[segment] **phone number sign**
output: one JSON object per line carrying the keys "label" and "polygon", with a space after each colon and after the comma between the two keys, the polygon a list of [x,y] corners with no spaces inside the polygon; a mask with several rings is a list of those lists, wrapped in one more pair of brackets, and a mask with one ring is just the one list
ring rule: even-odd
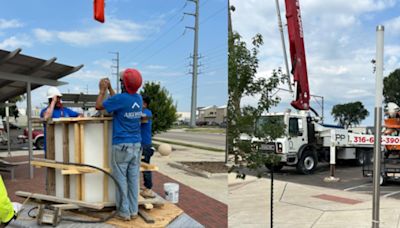
{"label": "phone number sign", "polygon": [[[348,135],[349,139],[349,143],[352,144],[366,144],[364,145],[374,144],[375,140],[373,135],[356,135],[350,134]],[[384,145],[400,145],[400,137],[396,136],[382,136],[381,139],[381,144]]]}

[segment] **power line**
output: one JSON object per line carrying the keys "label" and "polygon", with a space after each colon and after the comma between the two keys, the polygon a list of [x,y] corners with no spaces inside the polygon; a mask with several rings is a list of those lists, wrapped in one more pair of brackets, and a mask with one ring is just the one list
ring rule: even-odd
{"label": "power line", "polygon": [[[152,42],[149,41],[153,40],[151,38],[156,35],[160,31],[155,31],[148,36],[147,39],[150,43],[149,44],[151,45],[148,45],[143,48],[139,49],[141,54],[141,52],[142,52],[148,47],[152,45],[158,40],[162,37],[169,33],[175,27],[180,23],[182,22],[183,18],[182,18],[178,21],[167,30],[168,31],[161,34]],[[186,1],[183,7],[181,7],[171,18],[170,16],[169,20],[164,24],[167,25],[177,17],[175,16],[179,16],[186,6],[187,5]],[[126,53],[133,53],[135,52],[132,52],[140,45],[138,44],[133,47],[135,48],[129,49],[131,50]],[[132,55],[128,54],[127,57],[131,56]],[[135,53],[136,54],[138,54],[139,53]]]}
{"label": "power line", "polygon": [[140,64],[142,64],[150,59],[156,55],[160,53],[167,48],[171,46],[184,36],[184,34],[181,35],[167,44],[161,48],[157,50],[152,54],[146,58],[145,58],[141,61],[138,62],[138,66]]}
{"label": "power line", "polygon": [[203,24],[211,19],[220,13],[221,11],[226,10],[228,9],[225,7],[222,8],[216,11],[212,14],[200,22],[200,24]]}

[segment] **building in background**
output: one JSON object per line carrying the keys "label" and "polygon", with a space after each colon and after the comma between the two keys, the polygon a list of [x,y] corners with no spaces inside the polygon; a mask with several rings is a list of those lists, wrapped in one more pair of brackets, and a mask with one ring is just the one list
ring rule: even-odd
{"label": "building in background", "polygon": [[197,124],[200,125],[220,125],[226,122],[227,114],[227,106],[225,105],[221,106],[211,105],[213,106],[202,107],[198,108],[198,113]]}

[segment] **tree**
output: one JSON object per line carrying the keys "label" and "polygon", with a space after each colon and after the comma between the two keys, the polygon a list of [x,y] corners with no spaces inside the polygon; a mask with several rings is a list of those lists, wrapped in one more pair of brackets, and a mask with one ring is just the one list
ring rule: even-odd
{"label": "tree", "polygon": [[150,97],[151,101],[149,107],[153,114],[152,125],[152,133],[153,135],[161,132],[166,131],[171,128],[173,124],[177,119],[177,106],[174,102],[168,91],[158,83],[150,82],[146,82],[143,87],[140,93],[149,97]]}
{"label": "tree", "polygon": [[338,104],[333,107],[331,113],[334,118],[335,121],[338,121],[339,125],[344,127],[346,128],[360,124],[360,122],[366,118],[369,114],[368,110],[365,109],[363,105],[360,101],[350,103],[342,104]]}
{"label": "tree", "polygon": [[389,76],[385,77],[384,80],[384,86],[383,91],[384,101],[385,103],[392,102],[396,103],[396,104],[400,105],[400,94],[399,90],[400,80],[400,68],[399,68],[389,74]]}
{"label": "tree", "polygon": [[[19,116],[19,114],[18,109],[16,105],[14,105],[9,107],[9,115],[18,118]],[[23,100],[24,98],[24,96],[16,96],[18,97],[11,98],[9,101],[9,103],[16,103]],[[1,107],[0,110],[0,116],[5,117],[6,115],[5,111],[5,107]]]}
{"label": "tree", "polygon": [[[284,125],[280,122],[271,122],[266,125],[261,124],[256,130],[256,123],[261,114],[279,103],[280,99],[279,97],[272,98],[269,96],[283,80],[282,74],[280,70],[274,70],[271,76],[267,78],[262,77],[258,78],[256,76],[259,61],[257,56],[259,52],[259,48],[263,43],[263,38],[259,33],[253,38],[252,43],[253,47],[248,49],[246,43],[240,39],[242,38],[237,32],[229,34],[228,75],[228,92],[229,96],[228,105],[228,138],[229,154],[234,155],[235,163],[233,169],[244,166],[252,168],[257,168],[267,163],[275,163],[279,162],[277,156],[271,156],[258,152],[257,145],[252,144],[250,140],[240,140],[240,135],[245,134],[258,137],[267,138],[274,140],[284,134]],[[242,107],[241,100],[244,96],[256,96],[260,95],[257,107],[247,106]]]}

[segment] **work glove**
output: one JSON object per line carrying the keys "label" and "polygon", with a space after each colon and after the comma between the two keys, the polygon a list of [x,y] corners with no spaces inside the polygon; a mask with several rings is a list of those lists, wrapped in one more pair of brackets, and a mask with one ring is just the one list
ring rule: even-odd
{"label": "work glove", "polygon": [[13,207],[16,214],[18,214],[22,209],[22,204],[21,204],[17,202],[12,202]]}

